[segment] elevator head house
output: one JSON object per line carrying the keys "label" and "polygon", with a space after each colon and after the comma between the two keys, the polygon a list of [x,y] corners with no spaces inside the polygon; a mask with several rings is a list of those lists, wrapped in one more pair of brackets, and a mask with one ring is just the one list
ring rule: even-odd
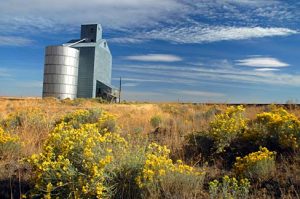
{"label": "elevator head house", "polygon": [[61,99],[68,98],[74,99],[75,98],[92,98],[99,97],[111,101],[116,101],[116,96],[114,93],[114,89],[111,85],[112,61],[112,56],[106,40],[102,38],[102,28],[100,24],[81,25],[81,38],[69,41],[61,46],[51,46],[46,48],[43,93],[43,97],[56,97]]}

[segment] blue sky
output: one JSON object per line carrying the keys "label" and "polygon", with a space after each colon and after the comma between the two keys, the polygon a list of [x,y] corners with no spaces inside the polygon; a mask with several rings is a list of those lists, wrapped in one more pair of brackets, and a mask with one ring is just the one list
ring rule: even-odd
{"label": "blue sky", "polygon": [[113,85],[118,86],[118,80],[121,75],[123,82],[123,99],[142,101],[220,102],[243,103],[283,103],[289,100],[300,101],[300,2],[296,0],[151,0],[91,0],[87,1],[77,0],[42,0],[7,0],[0,2],[0,96],[41,96],[42,91],[44,52],[44,46],[49,45],[60,44],[74,38],[79,38],[80,24],[87,23],[101,23],[104,30],[104,36],[108,41],[113,57]]}

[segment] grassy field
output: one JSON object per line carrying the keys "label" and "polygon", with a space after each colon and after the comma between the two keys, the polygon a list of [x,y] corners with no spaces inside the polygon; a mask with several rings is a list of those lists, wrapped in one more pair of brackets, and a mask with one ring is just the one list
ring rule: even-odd
{"label": "grassy field", "polygon": [[0,190],[1,198],[18,198],[22,196],[30,198],[184,198],[300,198],[300,157],[299,153],[300,135],[300,107],[291,105],[283,107],[273,105],[259,106],[252,105],[242,106],[167,103],[144,103],[105,104],[95,100],[85,100],[81,99],[60,101],[55,99],[4,99],[0,100]]}

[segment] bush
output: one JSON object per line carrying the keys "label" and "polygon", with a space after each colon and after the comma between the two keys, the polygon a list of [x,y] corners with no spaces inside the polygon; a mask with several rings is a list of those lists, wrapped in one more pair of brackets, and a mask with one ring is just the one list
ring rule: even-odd
{"label": "bush", "polygon": [[214,120],[209,123],[209,130],[193,133],[187,136],[187,144],[185,147],[185,155],[189,158],[197,156],[199,162],[199,153],[201,156],[200,160],[212,162],[213,158],[218,158],[222,157],[225,161],[226,165],[230,167],[235,158],[235,152],[242,153],[244,152],[239,149],[234,147],[245,147],[236,145],[237,141],[239,143],[242,137],[247,129],[248,120],[244,117],[244,113],[245,109],[241,106],[231,106],[223,113],[216,115]]}
{"label": "bush", "polygon": [[[184,173],[176,172],[171,172],[161,177],[161,179],[159,185],[161,188],[160,194],[161,192],[161,194],[159,198],[170,199],[191,199],[202,198],[203,191],[203,187],[204,175],[192,175]],[[152,199],[157,197],[153,197],[154,196],[157,195],[152,192],[153,196],[152,195]]]}
{"label": "bush", "polygon": [[[52,131],[44,146],[43,152],[38,155],[34,155],[27,160],[33,166],[33,180],[35,183],[35,187],[30,197],[42,197],[49,198],[53,197],[66,198],[70,197],[75,198],[101,198],[111,193],[105,183],[105,172],[107,165],[111,163],[115,157],[121,155],[127,146],[127,142],[118,135],[99,128],[99,123],[91,124],[81,124],[74,129],[73,122],[68,123],[62,122]],[[98,121],[102,123],[104,120],[101,116]],[[87,122],[84,117],[79,117],[82,121]],[[78,118],[75,118],[76,123]]]}
{"label": "bush", "polygon": [[207,132],[203,131],[205,132],[199,132],[193,133],[189,135],[186,137],[187,141],[187,143],[184,148],[185,156],[186,157],[191,159],[192,158],[199,158],[199,152],[201,155],[201,161],[205,161],[210,159],[211,155],[215,152],[214,144],[215,144],[213,139],[209,136]]}
{"label": "bush", "polygon": [[47,119],[45,113],[39,108],[30,108],[14,112],[8,115],[8,117],[1,121],[2,125],[6,131],[14,131],[18,128],[22,127],[26,127],[31,129],[35,129],[38,131],[40,131],[45,128],[48,128],[51,124]]}
{"label": "bush", "polygon": [[137,146],[129,146],[127,151],[117,158],[115,158],[113,162],[109,165],[108,172],[108,177],[106,182],[111,189],[111,199],[138,199],[142,198],[142,191],[137,183],[136,178],[141,175],[145,160],[145,147]]}
{"label": "bush", "polygon": [[247,178],[239,180],[239,182],[235,177],[231,178],[228,176],[224,176],[221,183],[217,180],[216,180],[209,182],[209,190],[210,198],[213,199],[223,198],[225,199],[229,198],[236,199],[244,199],[248,198],[249,194],[250,183],[248,179]]}
{"label": "bush", "polygon": [[153,128],[156,128],[160,126],[162,122],[162,121],[161,117],[156,115],[157,116],[153,116],[150,120],[150,123]]}
{"label": "bush", "polygon": [[43,197],[47,198],[54,197],[65,198],[69,197],[80,198],[100,198],[104,197],[115,198],[133,198],[152,197],[154,193],[158,193],[160,198],[174,198],[176,195],[186,197],[193,196],[197,196],[200,192],[204,176],[203,172],[198,171],[194,168],[184,164],[179,160],[175,165],[169,157],[170,151],[165,147],[153,143],[146,148],[144,145],[136,145],[128,147],[127,141],[117,134],[109,131],[108,122],[114,118],[111,115],[102,111],[82,110],[69,114],[60,121],[50,135],[43,148],[43,152],[38,155],[34,155],[28,159],[33,171],[33,180],[35,187],[32,191],[30,197]]}
{"label": "bush", "polygon": [[8,133],[4,132],[4,131],[0,126],[0,160],[6,159],[9,157],[11,157],[19,153],[20,152],[21,144],[18,136],[12,135]]}
{"label": "bush", "polygon": [[204,119],[208,120],[214,116],[216,116],[216,115],[221,113],[221,111],[215,106],[212,107],[208,109],[210,110],[208,110],[204,113],[203,114]]}
{"label": "bush", "polygon": [[274,152],[270,152],[267,148],[263,147],[257,152],[253,152],[242,158],[238,157],[236,158],[236,162],[234,165],[234,169],[237,174],[240,175],[255,179],[264,180],[270,178],[270,174],[274,173],[275,167],[275,157],[276,153]]}
{"label": "bush", "polygon": [[[198,170],[194,168],[184,164],[179,160],[175,165],[169,157],[170,150],[163,146],[153,143],[150,144],[146,153],[146,158],[141,175],[137,178],[137,182],[139,186],[143,189],[146,196],[150,198],[189,198],[197,196],[201,190],[204,177],[205,173]],[[184,189],[188,187],[188,189]]]}
{"label": "bush", "polygon": [[255,128],[253,128],[253,132],[250,132],[250,136],[255,136],[259,138],[264,142],[273,143],[273,148],[278,148],[278,146],[282,149],[289,149],[296,150],[299,148],[300,140],[300,122],[298,118],[293,114],[289,113],[285,110],[283,108],[279,108],[273,107],[270,112],[265,112],[257,114],[257,118],[254,123]]}
{"label": "bush", "polygon": [[216,115],[214,120],[210,123],[209,134],[214,140],[216,144],[216,152],[219,153],[224,151],[224,148],[229,146],[232,141],[233,140],[238,136],[242,134],[246,130],[247,126],[247,119],[245,119],[244,114],[243,114],[245,110],[242,106],[236,106],[238,107],[231,106],[224,113]]}
{"label": "bush", "polygon": [[74,112],[68,114],[62,119],[56,122],[58,124],[63,122],[68,124],[72,126],[74,128],[80,128],[81,125],[86,124],[97,124],[100,130],[101,129],[105,129],[111,132],[115,132],[117,129],[114,116],[100,109],[89,109],[87,110],[78,110]]}

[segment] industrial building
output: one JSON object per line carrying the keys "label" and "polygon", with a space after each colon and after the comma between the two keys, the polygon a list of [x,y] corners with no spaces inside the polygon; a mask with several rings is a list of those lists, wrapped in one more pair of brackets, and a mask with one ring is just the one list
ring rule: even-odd
{"label": "industrial building", "polygon": [[100,97],[107,100],[112,101],[116,100],[115,90],[111,85],[112,61],[112,56],[106,40],[102,38],[102,28],[100,24],[81,25],[81,38],[79,39],[72,40],[64,44],[57,46],[50,46],[46,47],[45,54],[44,80],[43,85],[43,97],[55,97],[60,99],[71,98],[69,99],[80,98],[91,98]]}

